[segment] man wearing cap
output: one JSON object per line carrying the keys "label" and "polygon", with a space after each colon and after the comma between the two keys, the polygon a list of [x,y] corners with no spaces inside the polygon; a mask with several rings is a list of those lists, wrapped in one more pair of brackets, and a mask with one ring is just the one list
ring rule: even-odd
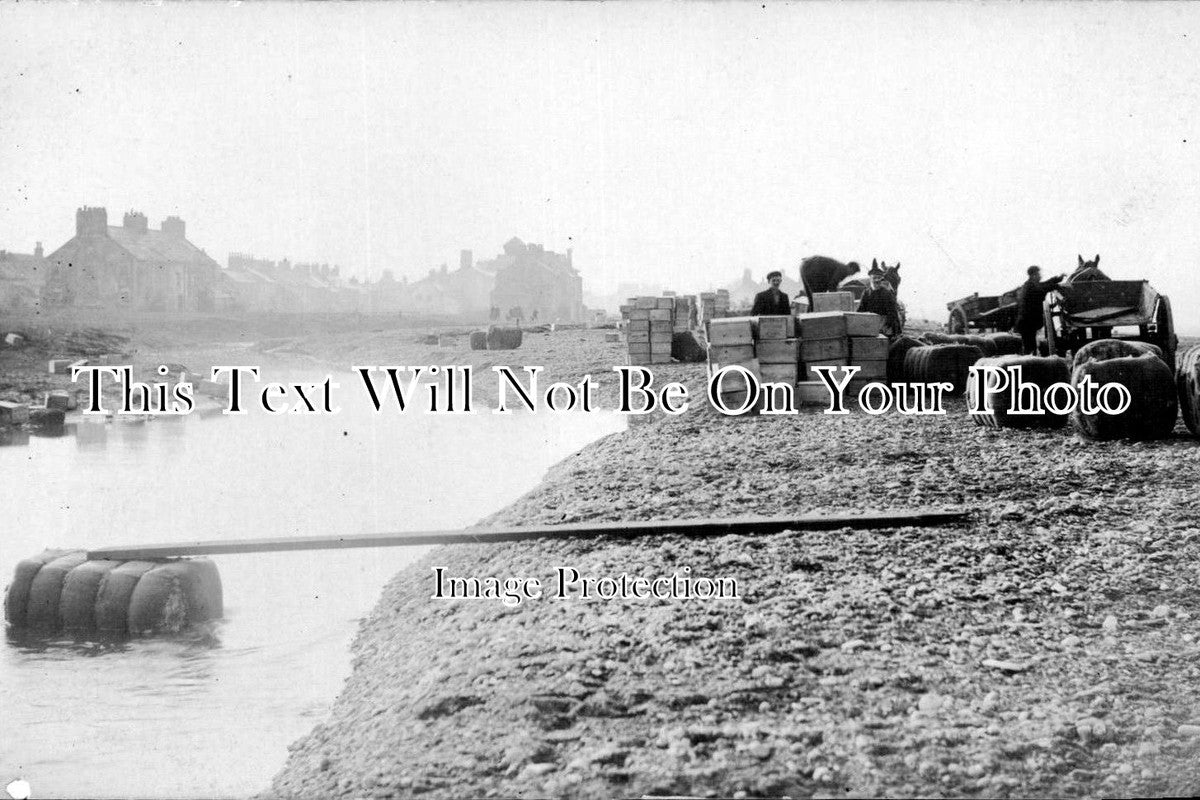
{"label": "man wearing cap", "polygon": [[875,266],[868,274],[868,286],[860,299],[857,311],[874,313],[883,317],[881,333],[891,338],[901,335],[901,325],[896,295],[889,284],[883,280],[883,271]]}
{"label": "man wearing cap", "polygon": [[789,296],[780,290],[783,276],[781,272],[776,270],[768,273],[767,278],[770,288],[756,294],[750,316],[791,315],[791,306]]}
{"label": "man wearing cap", "polygon": [[1043,282],[1039,266],[1034,265],[1027,269],[1028,278],[1018,291],[1018,307],[1015,328],[1023,340],[1023,353],[1027,355],[1037,355],[1037,333],[1044,325],[1043,304],[1046,295],[1055,288],[1064,280],[1065,275],[1060,275]]}

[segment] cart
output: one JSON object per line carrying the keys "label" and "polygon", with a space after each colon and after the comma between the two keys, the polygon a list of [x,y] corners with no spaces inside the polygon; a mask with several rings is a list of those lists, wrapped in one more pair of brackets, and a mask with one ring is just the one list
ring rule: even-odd
{"label": "cart", "polygon": [[1146,342],[1159,347],[1167,364],[1174,367],[1177,342],[1169,298],[1153,289],[1147,280],[1101,280],[1089,282],[1062,284],[1046,296],[1043,307],[1045,336],[1051,353],[1063,356],[1076,352],[1090,341],[1112,338]]}
{"label": "cart", "polygon": [[978,293],[947,303],[949,318],[947,325],[948,332],[954,334],[967,334],[975,331],[984,332],[1010,331],[1015,326],[1020,286],[1000,295],[982,296]]}

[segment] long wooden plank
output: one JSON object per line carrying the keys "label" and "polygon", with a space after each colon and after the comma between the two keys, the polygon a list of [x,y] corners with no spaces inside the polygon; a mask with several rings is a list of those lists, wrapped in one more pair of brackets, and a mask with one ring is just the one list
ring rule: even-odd
{"label": "long wooden plank", "polygon": [[844,528],[868,529],[907,526],[930,526],[964,521],[968,512],[960,510],[937,511],[896,511],[849,514],[818,514],[769,518],[693,519],[607,523],[577,523],[556,525],[350,535],[341,537],[326,536],[286,537],[168,543],[97,548],[87,552],[88,559],[132,560],[207,555],[373,547],[413,546],[520,541],[547,538],[593,537],[606,535],[626,538],[659,535],[706,536],[770,534],[788,530],[826,530]]}

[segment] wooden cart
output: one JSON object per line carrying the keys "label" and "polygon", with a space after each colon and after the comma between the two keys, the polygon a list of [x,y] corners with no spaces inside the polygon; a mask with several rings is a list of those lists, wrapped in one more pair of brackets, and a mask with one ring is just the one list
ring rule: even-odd
{"label": "wooden cart", "polygon": [[982,296],[977,293],[948,303],[949,319],[947,326],[948,332],[955,334],[965,334],[974,332],[1001,331],[1013,330],[1016,320],[1019,287],[1000,295]]}
{"label": "wooden cart", "polygon": [[1112,338],[1147,342],[1159,347],[1167,364],[1174,367],[1178,339],[1176,335],[1169,298],[1153,289],[1147,280],[1105,280],[1061,285],[1044,300],[1044,330],[1050,352],[1062,356],[1070,355],[1092,340]]}

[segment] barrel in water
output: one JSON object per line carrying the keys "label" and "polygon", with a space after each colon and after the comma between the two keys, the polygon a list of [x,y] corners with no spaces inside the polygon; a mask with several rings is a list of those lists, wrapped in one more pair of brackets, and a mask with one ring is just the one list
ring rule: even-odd
{"label": "barrel in water", "polygon": [[486,334],[486,344],[488,350],[506,350],[520,348],[522,341],[522,329],[513,327],[490,326]]}
{"label": "barrel in water", "polygon": [[948,382],[952,387],[948,394],[954,397],[963,394],[966,389],[970,367],[984,356],[978,347],[971,345],[951,344],[915,347],[905,354],[904,369],[906,381],[910,383],[927,383]]}
{"label": "barrel in water", "polygon": [[18,564],[5,598],[5,618],[10,626],[50,632],[130,634],[174,633],[192,625],[222,618],[223,610],[221,579],[214,564],[208,559],[141,561],[86,560],[84,550],[49,550]]}
{"label": "barrel in water", "polygon": [[[1015,366],[1021,367],[1021,383],[1036,386],[1039,397],[1044,397],[1047,389],[1058,383],[1070,386],[1071,375],[1067,360],[1063,358],[1010,355],[981,359],[975,367],[991,366],[1006,369]],[[1009,387],[996,391],[989,391],[986,396],[987,404],[994,410],[992,414],[970,414],[976,424],[991,427],[1033,428],[1055,428],[1064,426],[1068,422],[1069,414],[1054,414],[1049,412],[1032,415],[1010,413],[1012,396]],[[968,407],[975,407],[976,400],[977,381],[972,380],[968,387]]]}
{"label": "barrel in water", "polygon": [[1094,439],[1124,439],[1143,440],[1165,438],[1172,433],[1178,413],[1178,400],[1176,395],[1175,376],[1162,359],[1150,352],[1137,356],[1126,356],[1100,360],[1090,359],[1073,371],[1072,382],[1076,386],[1088,375],[1094,384],[1119,383],[1127,388],[1131,397],[1131,404],[1123,413],[1114,415],[1103,412],[1084,414],[1078,407],[1071,415],[1072,425],[1084,436]]}
{"label": "barrel in water", "polygon": [[1176,382],[1181,414],[1188,429],[1193,435],[1200,436],[1200,345],[1196,345],[1187,350],[1181,357],[1179,366],[1176,373]]}

